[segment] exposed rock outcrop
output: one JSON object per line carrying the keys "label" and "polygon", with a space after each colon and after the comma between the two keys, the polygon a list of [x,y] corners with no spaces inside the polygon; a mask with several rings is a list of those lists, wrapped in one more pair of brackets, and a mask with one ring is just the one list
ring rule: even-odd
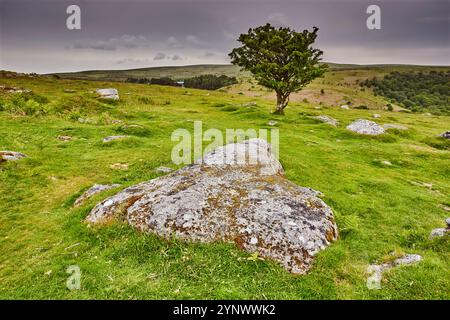
{"label": "exposed rock outcrop", "polygon": [[92,224],[111,218],[122,218],[138,230],[155,234],[169,239],[174,236],[181,239],[200,242],[231,241],[243,249],[251,253],[257,253],[263,257],[276,260],[292,273],[303,274],[310,268],[315,255],[337,238],[338,233],[332,210],[317,196],[318,192],[312,189],[300,187],[286,179],[281,165],[271,152],[270,147],[264,140],[252,139],[242,143],[226,145],[205,156],[194,164],[187,166],[168,175],[132,186],[101,202],[91,211],[86,220]]}
{"label": "exposed rock outcrop", "polygon": [[356,133],[366,135],[379,135],[384,133],[385,131],[383,127],[372,121],[367,120],[363,119],[358,119],[347,126],[347,129]]}

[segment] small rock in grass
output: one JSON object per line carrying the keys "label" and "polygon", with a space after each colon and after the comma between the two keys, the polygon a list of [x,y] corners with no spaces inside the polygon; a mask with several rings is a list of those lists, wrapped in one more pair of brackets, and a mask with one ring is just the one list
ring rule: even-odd
{"label": "small rock in grass", "polygon": [[74,201],[74,206],[79,206],[85,201],[95,195],[101,192],[115,188],[120,186],[120,184],[104,185],[99,184],[95,184],[85,192],[78,198]]}
{"label": "small rock in grass", "polygon": [[393,165],[392,164],[390,161],[386,160],[382,161],[382,164],[389,166]]}
{"label": "small rock in grass", "polygon": [[103,143],[107,143],[112,141],[115,140],[129,138],[129,136],[123,135],[119,135],[115,136],[109,136],[102,139]]}
{"label": "small rock in grass", "polygon": [[445,131],[447,132],[442,133],[440,136],[446,139],[450,139],[450,131]]}
{"label": "small rock in grass", "polygon": [[421,256],[417,254],[406,254],[406,255],[402,257],[397,259],[393,261],[394,266],[406,265],[410,265],[416,263],[417,263],[422,260],[422,256]]}
{"label": "small rock in grass", "polygon": [[69,141],[73,138],[71,136],[61,135],[57,137],[58,140],[63,141]]}
{"label": "small rock in grass", "polygon": [[[450,212],[450,207],[447,206],[443,204],[440,204],[437,206],[445,211]],[[447,219],[447,224],[449,224],[450,220],[450,218]]]}
{"label": "small rock in grass", "polygon": [[325,123],[333,126],[337,126],[339,122],[339,121],[331,117],[324,115],[322,115],[318,116],[312,117],[319,120]]}
{"label": "small rock in grass", "polygon": [[442,237],[447,233],[450,231],[449,229],[443,228],[437,228],[432,230],[429,236],[429,239],[437,238],[438,237]]}
{"label": "small rock in grass", "polygon": [[19,152],[9,151],[0,151],[0,162],[7,161],[16,161],[26,157],[28,157],[24,154]]}
{"label": "small rock in grass", "polygon": [[379,114],[373,114],[373,116],[371,117],[376,118],[381,118],[381,115]]}
{"label": "small rock in grass", "polygon": [[385,133],[385,130],[381,126],[376,123],[375,122],[363,119],[358,119],[347,126],[347,129],[356,133],[366,135],[379,135]]}
{"label": "small rock in grass", "polygon": [[128,170],[128,166],[130,165],[121,163],[116,163],[111,165],[110,164],[110,168],[116,170]]}
{"label": "small rock in grass", "polygon": [[76,91],[77,90],[69,89],[64,89],[63,92],[68,93],[75,93]]}
{"label": "small rock in grass", "polygon": [[349,106],[347,105],[341,105],[340,108],[344,110],[349,110]]}
{"label": "small rock in grass", "polygon": [[446,218],[445,222],[447,226],[446,228],[437,228],[432,230],[429,236],[429,239],[432,239],[438,237],[442,237],[448,233],[450,232],[450,218]]}
{"label": "small rock in grass", "polygon": [[158,173],[169,173],[173,171],[173,169],[167,167],[161,166],[159,167],[154,170]]}
{"label": "small rock in grass", "polygon": [[267,123],[269,126],[274,126],[278,124],[278,123],[279,122],[275,121],[272,120]]}
{"label": "small rock in grass", "polygon": [[395,267],[403,265],[411,265],[419,262],[423,259],[421,255],[415,254],[407,254],[402,257],[398,258],[391,262],[380,264],[375,264],[369,265],[368,272],[373,273],[371,277],[374,277],[381,281],[382,274],[386,271]]}
{"label": "small rock in grass", "polygon": [[97,88],[96,93],[100,95],[100,97],[104,99],[119,100],[118,90],[113,88],[109,88],[105,89],[98,89]]}
{"label": "small rock in grass", "polygon": [[390,129],[405,130],[409,129],[406,126],[397,124],[383,124],[383,128],[387,130]]}

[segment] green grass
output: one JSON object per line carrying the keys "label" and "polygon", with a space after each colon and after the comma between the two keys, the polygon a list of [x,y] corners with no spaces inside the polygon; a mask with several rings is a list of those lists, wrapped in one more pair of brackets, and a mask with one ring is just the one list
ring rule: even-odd
{"label": "green grass", "polygon": [[[60,80],[44,78],[0,78],[0,84],[27,88],[48,100],[45,114],[23,115],[7,110],[0,112],[0,149],[21,151],[30,157],[20,161],[0,164],[0,299],[202,299],[450,299],[449,238],[428,240],[429,231],[442,226],[447,214],[439,205],[449,206],[450,151],[436,135],[448,130],[449,117],[376,110],[382,117],[377,122],[402,124],[411,128],[406,133],[392,130],[382,137],[363,137],[348,132],[344,126],[358,118],[372,119],[373,110],[342,110],[336,106],[323,105],[320,111],[314,103],[292,102],[286,110],[286,116],[271,116],[274,102],[263,97],[250,97],[231,92],[191,90],[176,88],[119,83]],[[94,183],[121,183],[123,188],[159,176],[153,169],[161,165],[172,167],[169,153],[176,143],[169,139],[175,128],[193,129],[193,120],[202,120],[205,128],[267,128],[268,120],[277,120],[280,131],[280,160],[286,171],[287,178],[298,184],[322,191],[324,200],[334,211],[340,231],[340,239],[318,255],[310,272],[303,276],[292,276],[275,262],[255,259],[231,244],[221,243],[208,245],[161,239],[155,236],[140,234],[124,223],[117,222],[99,227],[88,226],[83,220],[95,204],[118,190],[102,192],[77,209],[72,207],[74,200]],[[370,263],[386,259],[392,251],[421,254],[424,258],[418,265],[396,268],[384,274],[381,290],[368,290],[366,286],[366,268]],[[113,105],[98,100],[89,92],[99,87],[116,87],[122,99]],[[81,266],[81,290],[70,291],[66,288],[67,268],[71,265]],[[320,113],[339,119],[341,125],[335,128],[309,118]],[[104,145],[101,140],[104,136],[126,134],[133,138]],[[352,100],[370,96],[368,92],[351,91],[353,87],[348,87]],[[115,163],[128,163],[129,170],[114,170],[109,167]],[[334,84],[331,80],[326,84],[330,90],[341,90],[338,79]],[[74,140],[67,142],[58,141],[57,135],[70,135]],[[433,188],[422,187],[416,183],[433,183]],[[383,160],[391,161],[392,166],[382,165]],[[11,96],[3,92],[2,98],[7,101]],[[63,89],[74,89],[76,93],[65,93]],[[78,121],[79,117],[90,120],[84,123]],[[255,101],[256,105],[244,106]]]}

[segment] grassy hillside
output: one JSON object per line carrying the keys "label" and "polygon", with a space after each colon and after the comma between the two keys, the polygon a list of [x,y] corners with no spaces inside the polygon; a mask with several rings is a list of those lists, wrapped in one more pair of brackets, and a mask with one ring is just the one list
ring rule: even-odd
{"label": "grassy hillside", "polygon": [[[450,299],[449,238],[427,239],[431,229],[443,226],[443,220],[448,216],[450,180],[448,141],[436,137],[448,129],[449,117],[386,111],[380,109],[386,102],[380,97],[374,97],[369,90],[360,91],[355,80],[377,73],[389,73],[387,68],[365,68],[330,72],[324,79],[319,79],[292,100],[284,116],[273,116],[271,94],[253,84],[244,82],[220,91],[207,91],[102,81],[60,80],[49,77],[0,78],[0,85],[32,89],[34,96],[14,98],[15,94],[0,91],[3,106],[16,98],[19,108],[0,111],[0,150],[20,151],[30,156],[19,162],[0,163],[0,298],[139,299],[221,298],[228,299]],[[201,244],[162,240],[155,236],[140,234],[124,223],[117,222],[99,227],[89,227],[83,220],[95,204],[119,189],[108,191],[96,196],[79,208],[73,208],[73,201],[94,183],[120,183],[120,189],[159,176],[153,169],[161,165],[175,168],[170,159],[172,130],[179,128],[193,130],[193,120],[202,120],[205,128],[268,128],[268,120],[277,120],[280,131],[280,160],[286,171],[287,178],[299,185],[311,187],[324,193],[323,199],[334,211],[340,233],[340,239],[319,254],[311,271],[305,276],[292,276],[276,263],[257,259],[227,243]],[[392,130],[379,137],[358,136],[344,127],[356,118],[372,119],[373,110],[342,110],[338,105],[350,99],[353,105],[368,104],[382,116],[376,122],[401,124],[409,127],[407,131]],[[418,265],[395,268],[384,274],[381,291],[366,288],[367,265],[392,259],[392,254],[417,253],[425,258]],[[78,264],[82,271],[81,290],[69,291],[66,287],[67,267]],[[116,87],[122,99],[116,103],[106,103],[98,100],[92,92],[95,88]],[[341,121],[336,128],[310,118],[316,115],[328,115]],[[117,134],[132,135],[131,139],[103,144],[101,138]],[[71,136],[73,140],[65,142],[56,139],[61,135]],[[117,169],[116,163],[129,165],[127,169]]]}

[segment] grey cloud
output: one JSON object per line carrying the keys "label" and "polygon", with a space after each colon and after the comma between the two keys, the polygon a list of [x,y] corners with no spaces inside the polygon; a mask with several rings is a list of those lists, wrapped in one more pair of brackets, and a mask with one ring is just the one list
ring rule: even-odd
{"label": "grey cloud", "polygon": [[162,60],[166,59],[166,54],[164,53],[159,52],[161,53],[157,53],[153,59],[154,60]]}
{"label": "grey cloud", "polygon": [[182,57],[178,55],[175,55],[171,57],[171,60],[175,61],[179,60],[183,60],[183,58]]}
{"label": "grey cloud", "polygon": [[120,48],[125,48],[129,49],[141,47],[144,47],[148,45],[148,41],[146,37],[141,35],[136,36],[134,35],[129,35],[125,34],[117,38],[111,38],[107,40],[87,41],[76,41],[72,48],[75,49],[82,49],[105,50],[114,51]]}
{"label": "grey cloud", "polygon": [[125,58],[123,59],[117,60],[117,64],[125,64],[129,63],[134,64],[139,63],[137,64],[148,63],[150,62],[150,59],[146,58],[145,59],[135,58]]}

